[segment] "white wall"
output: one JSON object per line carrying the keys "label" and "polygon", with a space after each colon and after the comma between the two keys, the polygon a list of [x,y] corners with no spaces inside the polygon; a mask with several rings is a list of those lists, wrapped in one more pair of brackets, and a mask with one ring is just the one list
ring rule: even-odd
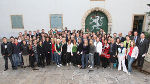
{"label": "white wall", "polygon": [[[133,14],[144,14],[149,9],[147,5],[145,4],[150,3],[150,0],[105,0],[105,2],[101,1],[95,1],[95,2],[88,0],[0,0],[0,38],[4,36],[6,36],[8,37],[12,35],[17,35],[19,31],[29,30],[33,30],[40,29],[44,28],[45,30],[49,30],[50,26],[49,18],[49,14],[63,14],[63,27],[69,27],[67,28],[72,30],[75,29],[81,29],[81,20],[85,12],[90,9],[96,7],[100,7],[104,8],[111,14],[112,18],[112,33],[115,32],[123,32],[125,35],[130,29],[131,31],[132,23],[133,25],[132,20]],[[12,29],[11,24],[10,15],[16,15],[20,14],[23,15],[24,29]]]}

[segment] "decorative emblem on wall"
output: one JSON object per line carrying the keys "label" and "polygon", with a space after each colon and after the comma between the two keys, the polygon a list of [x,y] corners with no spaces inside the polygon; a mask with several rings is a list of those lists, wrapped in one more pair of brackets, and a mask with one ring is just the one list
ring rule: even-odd
{"label": "decorative emblem on wall", "polygon": [[103,21],[104,17],[102,16],[96,16],[98,15],[90,17],[90,21],[89,24],[93,26],[92,27],[91,31],[93,31],[95,29],[100,29],[103,24]]}

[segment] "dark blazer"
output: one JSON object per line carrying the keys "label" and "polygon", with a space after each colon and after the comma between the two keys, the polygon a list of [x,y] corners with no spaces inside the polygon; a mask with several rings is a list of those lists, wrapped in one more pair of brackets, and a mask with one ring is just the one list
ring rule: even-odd
{"label": "dark blazer", "polygon": [[11,44],[7,42],[6,45],[7,43],[7,49],[5,49],[5,44],[3,42],[1,45],[1,54],[4,55],[11,55],[12,53],[12,49]]}
{"label": "dark blazer", "polygon": [[37,45],[37,49],[38,55],[46,53],[44,51],[44,46],[42,45],[43,46]]}
{"label": "dark blazer", "polygon": [[126,39],[123,37],[121,37],[121,40],[120,37],[116,37],[119,38],[120,40],[120,42],[124,42]]}
{"label": "dark blazer", "polygon": [[[137,44],[135,45],[138,45],[138,41],[140,38],[138,35],[137,38],[135,43]],[[135,40],[134,36],[130,39],[133,40],[135,41]]]}
{"label": "dark blazer", "polygon": [[21,43],[18,42],[17,46],[14,42],[13,45],[12,44],[13,47],[13,54],[19,54],[21,51]]}
{"label": "dark blazer", "polygon": [[67,52],[67,44],[66,43],[62,45],[62,54],[66,54]]}
{"label": "dark blazer", "polygon": [[51,52],[52,48],[52,45],[50,41],[49,42],[45,41],[43,44],[44,49],[46,53]]}
{"label": "dark blazer", "polygon": [[137,46],[139,50],[139,55],[142,55],[147,53],[148,52],[149,44],[148,40],[145,38],[143,42],[141,44],[141,37],[138,41],[138,42]]}
{"label": "dark blazer", "polygon": [[79,52],[79,54],[81,54],[83,46],[83,43],[81,43],[78,45],[77,52]]}
{"label": "dark blazer", "polygon": [[114,44],[110,44],[110,55],[114,55],[112,56],[116,55],[117,51],[117,44],[115,42]]}

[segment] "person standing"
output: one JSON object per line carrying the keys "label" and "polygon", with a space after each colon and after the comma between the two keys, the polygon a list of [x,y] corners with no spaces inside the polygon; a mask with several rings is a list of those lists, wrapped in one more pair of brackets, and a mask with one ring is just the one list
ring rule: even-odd
{"label": "person standing", "polygon": [[67,46],[67,54],[66,59],[67,65],[67,67],[69,62],[71,65],[71,55],[73,44],[72,44],[70,39],[68,39]]}
{"label": "person standing", "polygon": [[96,51],[94,55],[94,60],[95,64],[97,67],[98,69],[100,66],[100,56],[102,52],[102,44],[99,39],[98,36],[95,43],[94,41],[95,48],[96,46]]}
{"label": "person standing", "polygon": [[138,45],[137,46],[139,50],[138,59],[138,67],[141,71],[142,70],[144,62],[144,59],[148,52],[149,45],[148,41],[145,37],[144,33],[143,32],[140,36],[140,39],[138,41]]}
{"label": "person standing", "polygon": [[115,42],[114,38],[111,39],[110,50],[110,67],[113,68],[113,66],[116,62],[117,61],[116,58],[117,60],[116,56],[117,50],[117,46]]}
{"label": "person standing", "polygon": [[95,47],[92,39],[91,38],[89,42],[90,46],[89,53],[89,57],[90,65],[89,66],[90,68],[94,68],[94,54],[96,50],[96,47]]}
{"label": "person standing", "polygon": [[5,37],[3,37],[2,41],[3,39],[3,43],[1,45],[1,53],[4,58],[5,62],[5,67],[4,71],[8,70],[8,57],[11,63],[12,68],[14,69],[13,65],[12,54],[12,48],[10,44],[10,43],[7,42],[7,38]]}
{"label": "person standing", "polygon": [[63,66],[64,65],[66,65],[66,60],[67,50],[67,46],[66,39],[64,38],[62,38],[62,56],[61,57]]}
{"label": "person standing", "polygon": [[46,63],[48,65],[50,65],[51,59],[51,54],[52,50],[50,49],[52,49],[52,45],[50,39],[49,41],[49,37],[47,37],[45,42],[44,45],[45,51]]}
{"label": "person standing", "polygon": [[21,50],[24,64],[24,68],[27,68],[25,67],[29,66],[29,48],[25,40],[23,40],[23,44],[21,46],[22,49]]}
{"label": "person standing", "polygon": [[62,45],[60,43],[60,39],[57,39],[57,42],[55,46],[56,52],[56,61],[57,67],[58,67],[62,66],[61,61],[61,57],[62,49]]}
{"label": "person standing", "polygon": [[79,37],[78,41],[77,54],[77,65],[80,69],[81,67],[81,62],[82,52],[81,54],[83,46],[82,39],[80,38]]}
{"label": "person standing", "polygon": [[88,40],[86,39],[84,39],[83,47],[82,54],[82,59],[81,57],[82,65],[82,69],[85,69],[88,65],[88,61],[89,53],[89,49]]}
{"label": "person standing", "polygon": [[44,59],[45,61],[44,49],[42,41],[40,41],[37,46],[38,58],[39,59],[38,62],[38,66],[44,68],[45,66],[45,64]]}
{"label": "person standing", "polygon": [[134,41],[133,39],[131,42],[131,45],[129,49],[128,47],[128,58],[127,56],[128,62],[128,68],[129,76],[132,71],[132,64],[135,60],[136,59],[137,59],[139,51],[139,50]]}
{"label": "person standing", "polygon": [[18,65],[22,66],[22,62],[21,49],[21,44],[19,43],[17,38],[15,38],[15,42],[13,44],[13,53],[12,57],[14,64],[14,69],[17,69]]}
{"label": "person standing", "polygon": [[74,67],[77,63],[77,46],[75,38],[73,42],[72,53],[72,61]]}
{"label": "person standing", "polygon": [[118,71],[122,70],[121,69],[121,67],[123,67],[123,71],[127,73],[128,73],[125,63],[126,53],[126,48],[124,48],[124,44],[122,42],[120,45],[120,48],[118,48],[118,62],[119,60]]}

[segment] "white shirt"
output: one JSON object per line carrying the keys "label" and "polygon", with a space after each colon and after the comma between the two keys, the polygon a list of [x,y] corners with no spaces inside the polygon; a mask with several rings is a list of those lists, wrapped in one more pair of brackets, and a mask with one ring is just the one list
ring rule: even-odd
{"label": "white shirt", "polygon": [[100,54],[101,56],[102,50],[102,43],[100,42],[94,42],[94,44],[96,48],[96,52]]}
{"label": "white shirt", "polygon": [[68,52],[72,53],[72,49],[73,45],[72,43],[70,44],[67,43],[67,52]]}

